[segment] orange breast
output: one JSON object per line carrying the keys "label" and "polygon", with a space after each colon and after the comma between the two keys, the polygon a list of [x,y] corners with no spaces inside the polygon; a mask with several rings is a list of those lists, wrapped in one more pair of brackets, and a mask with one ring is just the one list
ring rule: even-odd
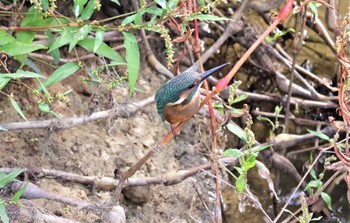
{"label": "orange breast", "polygon": [[170,124],[174,124],[179,123],[188,119],[192,117],[196,112],[199,107],[200,103],[200,98],[198,93],[196,96],[194,96],[190,103],[189,103],[185,105],[181,104],[172,106],[167,106],[167,104],[164,108],[164,114],[165,120],[167,120]]}

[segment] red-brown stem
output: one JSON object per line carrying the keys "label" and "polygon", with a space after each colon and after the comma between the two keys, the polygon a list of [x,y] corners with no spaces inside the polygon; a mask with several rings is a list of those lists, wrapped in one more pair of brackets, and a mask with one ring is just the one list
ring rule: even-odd
{"label": "red-brown stem", "polygon": [[[221,223],[222,221],[221,198],[220,184],[219,177],[218,172],[219,174],[219,167],[218,162],[214,161],[215,168],[216,184],[216,201],[214,214],[214,218],[216,223]],[[213,148],[215,149],[210,152],[215,152],[217,147],[217,137],[215,125],[215,121],[214,110],[212,105],[211,98],[209,98],[208,101],[208,105],[210,121],[210,126],[213,139]],[[197,19],[194,20],[195,36],[195,50],[197,54],[198,59],[200,63],[201,72],[204,72],[204,68],[202,63],[200,51],[199,36],[198,27],[198,23]],[[204,85],[206,92],[207,97],[209,94],[209,87],[207,82],[205,79],[204,84]],[[196,12],[196,0],[193,0],[193,11]]]}

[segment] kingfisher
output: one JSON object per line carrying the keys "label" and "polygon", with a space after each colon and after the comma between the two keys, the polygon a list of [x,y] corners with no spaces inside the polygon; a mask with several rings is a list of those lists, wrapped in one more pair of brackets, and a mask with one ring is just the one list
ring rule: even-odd
{"label": "kingfisher", "polygon": [[200,98],[199,89],[205,79],[217,71],[229,64],[227,63],[218,66],[213,68],[203,73],[201,73],[190,71],[185,71],[168,81],[159,88],[155,95],[155,100],[157,109],[162,121],[166,120],[170,123],[173,134],[178,135],[174,130],[177,125],[182,122],[190,118],[195,114],[198,109],[200,105]]}

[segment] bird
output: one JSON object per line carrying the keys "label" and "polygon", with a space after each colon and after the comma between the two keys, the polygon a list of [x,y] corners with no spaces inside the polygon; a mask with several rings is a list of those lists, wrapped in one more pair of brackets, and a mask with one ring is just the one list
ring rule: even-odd
{"label": "bird", "polygon": [[175,127],[180,123],[192,117],[197,111],[200,105],[200,97],[199,90],[204,80],[217,71],[228,65],[228,63],[223,64],[201,73],[190,71],[185,71],[168,81],[159,88],[155,95],[155,100],[158,113],[162,120],[170,123],[172,132],[174,135],[178,135],[179,133],[175,131]]}

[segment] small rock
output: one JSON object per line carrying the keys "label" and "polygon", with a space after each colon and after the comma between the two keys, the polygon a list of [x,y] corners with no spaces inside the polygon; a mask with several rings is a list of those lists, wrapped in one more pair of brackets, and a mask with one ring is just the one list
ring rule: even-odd
{"label": "small rock", "polygon": [[128,186],[124,188],[123,188],[122,192],[127,200],[129,200],[134,203],[140,205],[141,205],[148,202],[150,199],[150,190],[148,186]]}

